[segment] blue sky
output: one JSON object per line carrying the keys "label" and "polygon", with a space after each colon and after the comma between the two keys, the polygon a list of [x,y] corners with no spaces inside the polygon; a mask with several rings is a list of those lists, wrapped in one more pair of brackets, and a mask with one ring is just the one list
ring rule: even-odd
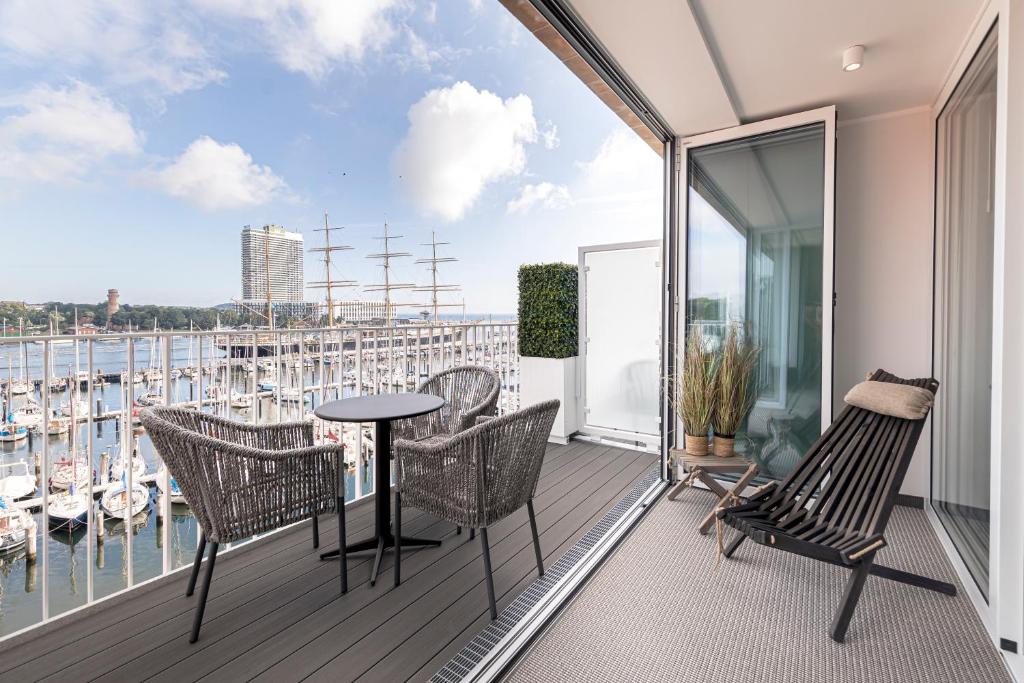
{"label": "blue sky", "polygon": [[[432,230],[452,244],[447,253],[462,260],[442,270],[444,280],[462,284],[468,310],[500,313],[515,310],[515,269],[522,263],[575,260],[577,245],[658,237],[660,233],[660,159],[495,0],[390,1],[274,0],[189,0],[184,2],[13,0],[0,7],[0,200],[4,254],[0,299],[100,301],[108,287],[118,287],[125,303],[213,305],[239,296],[239,231],[244,224],[278,223],[306,235],[307,247],[318,245],[324,208],[355,250],[341,254],[334,275],[368,284],[380,279],[373,262],[366,259],[386,217],[394,232],[407,236],[395,246],[421,257]],[[398,279],[423,283],[427,273],[409,259],[396,270]],[[321,267],[307,254],[306,280],[322,279]],[[373,298],[360,290],[348,290],[356,298]]]}

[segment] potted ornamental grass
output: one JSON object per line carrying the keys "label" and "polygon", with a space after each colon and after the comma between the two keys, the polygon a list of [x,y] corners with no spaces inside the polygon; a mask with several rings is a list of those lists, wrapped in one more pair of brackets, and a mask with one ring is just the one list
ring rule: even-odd
{"label": "potted ornamental grass", "polygon": [[714,385],[714,411],[712,419],[714,456],[729,457],[735,454],[735,437],[743,421],[752,407],[757,393],[755,375],[760,349],[750,341],[748,335],[740,335],[739,325],[730,325],[718,356]]}
{"label": "potted ornamental grass", "polygon": [[718,370],[718,355],[713,349],[709,339],[700,330],[693,328],[687,336],[682,362],[677,378],[672,405],[684,428],[685,450],[690,455],[703,456],[708,454],[708,438],[715,412],[717,394],[716,377]]}

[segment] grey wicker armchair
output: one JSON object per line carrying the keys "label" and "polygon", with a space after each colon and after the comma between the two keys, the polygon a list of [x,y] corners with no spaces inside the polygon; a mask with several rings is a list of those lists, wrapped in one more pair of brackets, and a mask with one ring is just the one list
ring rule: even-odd
{"label": "grey wicker armchair", "polygon": [[430,377],[417,389],[417,393],[434,395],[445,399],[445,405],[439,410],[415,418],[393,421],[392,432],[394,439],[420,440],[437,436],[450,436],[474,426],[478,417],[494,415],[500,391],[500,379],[496,372],[489,368],[475,365],[466,365],[448,369]]}
{"label": "grey wicker armchair", "polygon": [[319,546],[318,515],[333,512],[338,513],[341,568],[341,593],[347,592],[344,513],[343,446],[335,444],[315,446],[312,422],[295,422],[255,426],[181,408],[159,407],[142,411],[141,421],[172,476],[176,479],[198,522],[201,534],[185,596],[193,594],[206,544],[210,543],[205,574],[190,639],[194,643],[198,638],[218,549],[221,543],[239,540],[309,518],[313,519],[313,547]]}
{"label": "grey wicker armchair", "polygon": [[[450,523],[480,530],[491,618],[497,618],[487,532],[487,528],[526,505],[528,512],[539,575],[543,576],[544,570],[532,500],[535,492],[549,436],[560,404],[559,400],[551,400],[496,418],[482,418],[479,424],[445,440],[418,441],[400,440],[393,443],[396,468],[394,535],[400,540],[402,503],[409,504]],[[396,587],[400,584],[400,541],[396,541],[394,574]]]}

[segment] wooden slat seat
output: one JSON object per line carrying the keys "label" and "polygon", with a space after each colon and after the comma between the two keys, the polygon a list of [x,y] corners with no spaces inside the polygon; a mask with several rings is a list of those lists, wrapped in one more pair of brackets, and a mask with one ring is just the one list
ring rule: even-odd
{"label": "wooden slat seat", "polygon": [[[729,558],[746,537],[760,544],[853,569],[841,606],[834,617],[831,632],[833,639],[842,643],[868,573],[953,595],[956,586],[874,564],[875,555],[886,546],[885,529],[926,419],[902,419],[848,405],[783,481],[766,488],[745,503],[718,511],[718,519],[740,532],[724,551]],[[871,380],[914,385],[935,393],[940,385],[934,378],[902,379],[881,369],[872,374]]]}

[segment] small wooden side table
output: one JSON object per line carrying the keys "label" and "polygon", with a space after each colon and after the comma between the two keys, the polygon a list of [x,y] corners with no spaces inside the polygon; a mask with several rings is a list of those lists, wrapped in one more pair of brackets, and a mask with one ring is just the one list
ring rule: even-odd
{"label": "small wooden side table", "polygon": [[[687,476],[676,484],[668,494],[668,500],[673,501],[685,487],[689,486],[693,479],[699,480],[719,497],[719,502],[716,508],[725,504],[729,498],[739,498],[747,485],[758,473],[757,465],[748,458],[738,455],[727,457],[721,457],[710,454],[703,456],[692,455],[681,449],[674,449],[670,452],[677,464],[681,464]],[[737,482],[728,490],[711,475],[717,473],[743,472]],[[714,508],[698,525],[699,534],[707,534],[713,526],[715,518]]]}

